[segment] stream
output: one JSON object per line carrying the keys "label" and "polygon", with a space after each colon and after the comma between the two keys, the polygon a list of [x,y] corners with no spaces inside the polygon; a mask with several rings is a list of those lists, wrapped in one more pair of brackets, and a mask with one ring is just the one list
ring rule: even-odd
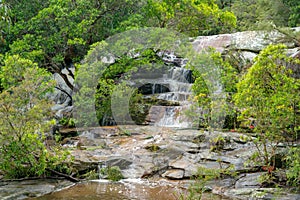
{"label": "stream", "polygon": [[[98,180],[77,184],[74,186],[36,198],[30,198],[37,200],[100,200],[98,199],[105,200],[179,200],[181,195],[186,194],[186,190],[182,189],[176,185],[171,183],[162,183],[164,182],[156,183],[147,182],[137,179],[131,180],[124,180],[116,183],[111,182]],[[218,196],[211,194],[205,194],[202,200],[218,200],[225,199]]]}

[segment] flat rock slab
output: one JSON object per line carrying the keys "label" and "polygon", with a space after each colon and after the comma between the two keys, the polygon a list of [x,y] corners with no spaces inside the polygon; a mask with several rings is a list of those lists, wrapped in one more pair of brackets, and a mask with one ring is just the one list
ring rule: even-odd
{"label": "flat rock slab", "polygon": [[171,179],[182,179],[184,176],[184,170],[180,169],[170,169],[172,170],[167,170],[163,175],[162,173],[162,177],[168,178]]}
{"label": "flat rock slab", "polygon": [[274,188],[242,188],[238,189],[227,189],[223,191],[224,190],[214,190],[212,191],[213,193],[221,195],[235,199],[244,200],[254,199],[253,200],[263,199],[288,200],[299,200],[300,198],[300,194],[295,194],[284,192],[280,189]]}
{"label": "flat rock slab", "polygon": [[244,174],[243,177],[239,178],[236,182],[235,187],[236,189],[241,188],[256,188],[260,186],[259,179],[260,176],[267,173],[263,172],[259,172],[261,173]]}
{"label": "flat rock slab", "polygon": [[0,183],[0,199],[3,200],[18,200],[25,199],[33,197],[38,197],[52,192],[61,189],[74,185],[75,184],[68,181],[50,179],[46,179],[44,180],[37,180],[15,181],[3,181],[3,179]]}

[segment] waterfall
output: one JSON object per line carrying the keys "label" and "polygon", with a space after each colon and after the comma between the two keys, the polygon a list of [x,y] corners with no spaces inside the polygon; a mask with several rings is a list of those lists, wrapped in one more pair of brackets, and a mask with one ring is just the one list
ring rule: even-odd
{"label": "waterfall", "polygon": [[97,167],[98,169],[98,176],[99,180],[105,179],[106,178],[104,174],[103,173],[103,169],[104,171],[107,167],[105,160],[104,162],[99,162]]}
{"label": "waterfall", "polygon": [[[185,115],[185,111],[191,107],[190,98],[192,93],[191,89],[193,81],[192,78],[192,71],[183,67],[186,65],[186,60],[178,57],[172,53],[168,52],[161,52],[157,55],[159,55],[168,67],[168,69],[166,73],[161,74],[161,77],[153,79],[149,78],[140,82],[145,82],[143,87],[144,94],[147,94],[151,96],[155,96],[155,98],[171,102],[176,102],[177,106],[167,106],[153,105],[150,109],[148,114],[147,119],[150,125],[159,126],[170,127],[174,127],[185,128],[192,127],[192,122]],[[151,93],[149,87],[151,85]]]}
{"label": "waterfall", "polygon": [[191,122],[186,118],[184,113],[182,112],[186,109],[185,108],[184,106],[168,106],[170,107],[166,107],[163,112],[164,112],[162,118],[156,122],[155,123],[156,126],[171,127],[176,127],[185,128],[190,127],[192,126],[192,122]]}

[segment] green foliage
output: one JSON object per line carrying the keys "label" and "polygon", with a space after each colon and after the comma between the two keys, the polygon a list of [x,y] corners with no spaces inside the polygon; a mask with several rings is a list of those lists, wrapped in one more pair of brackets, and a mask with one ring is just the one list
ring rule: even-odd
{"label": "green foliage", "polygon": [[[100,122],[100,125],[109,125],[113,123],[112,120],[114,114],[114,118],[123,119],[129,122],[131,117],[135,123],[140,124],[144,123],[147,111],[147,106],[143,105],[146,103],[137,89],[133,89],[127,85],[126,80],[129,80],[133,73],[144,70],[149,71],[150,74],[155,70],[164,66],[162,60],[158,57],[153,49],[147,49],[139,53],[137,50],[132,53],[138,53],[141,55],[136,58],[127,55],[120,58],[114,63],[106,68],[103,72],[98,84],[97,90],[95,95],[96,101],[96,107],[97,117]],[[124,100],[129,93],[131,98],[124,102]],[[113,102],[115,111],[113,114],[111,108]],[[119,121],[116,123],[121,124],[126,123],[126,121]],[[129,112],[131,116],[126,116]]]}
{"label": "green foliage", "polygon": [[287,169],[287,173],[288,182],[290,185],[298,187],[299,190],[300,188],[299,189],[300,179],[300,148],[298,147],[293,147],[291,148],[290,148],[288,153],[286,157],[286,160],[288,165]]}
{"label": "green foliage", "polygon": [[296,0],[283,0],[284,3],[289,6],[289,12],[290,10],[289,14],[290,13],[288,22],[290,27],[295,27],[300,25],[300,2]]}
{"label": "green foliage", "polygon": [[70,128],[74,128],[76,123],[76,120],[73,118],[69,118],[63,117],[63,118],[59,120],[59,124],[65,127]]}
{"label": "green foliage", "polygon": [[266,174],[261,174],[263,175],[259,176],[258,181],[262,186],[266,187],[275,186],[276,184],[276,178],[273,173],[264,173]]}
{"label": "green foliage", "polygon": [[[51,169],[61,173],[68,174],[74,173],[76,172],[74,168],[73,170],[72,163],[74,161],[74,157],[69,154],[71,153],[67,150],[63,149],[59,146],[54,146],[49,150],[47,150],[47,155],[46,159],[47,169]],[[46,173],[49,174],[49,172]]]}
{"label": "green foliage", "polygon": [[247,30],[263,30],[271,25],[275,25],[279,27],[294,27],[299,25],[300,20],[299,9],[299,5],[300,7],[299,1],[291,0],[235,0],[231,7],[231,11],[236,15],[237,19],[237,28],[242,31]]}
{"label": "green foliage", "polygon": [[111,166],[113,167],[109,167],[101,168],[100,173],[103,176],[108,177],[106,178],[112,181],[118,181],[124,178],[119,167],[117,166]]}
{"label": "green foliage", "polygon": [[[298,95],[300,84],[299,80],[292,77],[291,74],[291,70],[286,67],[289,64],[294,64],[300,62],[287,57],[284,52],[285,45],[270,45],[259,54],[255,59],[255,63],[242,78],[242,79],[237,85],[238,92],[234,96],[235,102],[241,111],[240,119],[247,120],[251,120],[255,119],[255,126],[254,130],[257,134],[257,139],[254,141],[258,149],[260,158],[264,160],[264,165],[275,165],[274,161],[269,160],[275,153],[277,142],[286,141],[291,138],[296,137],[296,133],[299,127],[299,119],[295,110],[299,109],[299,95]],[[268,141],[273,143],[271,149],[267,148]]]}
{"label": "green foliage", "polygon": [[[235,84],[237,83],[238,79],[238,70],[234,67],[230,63],[228,58],[223,59],[220,53],[215,51],[211,49],[208,54],[210,58],[206,62],[213,70],[209,72],[201,72],[193,67],[191,67],[195,80],[192,89],[194,96],[193,101],[196,102],[202,111],[201,115],[202,121],[200,121],[200,127],[211,128],[236,128],[236,110],[233,108],[232,95],[236,90]],[[217,94],[216,90],[217,91],[221,89],[223,94]]]}
{"label": "green foliage", "polygon": [[104,80],[106,79],[102,80],[99,80],[99,88],[97,89],[95,97],[96,101],[96,107],[97,117],[100,122],[100,125],[105,125],[110,122],[104,121],[107,120],[111,120],[108,118],[112,116],[111,111],[111,95],[115,86],[114,83],[115,82],[111,79]]}
{"label": "green foliage", "polygon": [[222,151],[226,144],[230,142],[231,141],[227,138],[222,136],[223,135],[219,135],[216,137],[211,139],[210,142],[210,151],[214,152],[218,152]]}
{"label": "green foliage", "polygon": [[22,1],[8,0],[7,3],[11,11],[9,15],[13,22],[10,33],[7,38],[9,47],[9,52],[13,54],[19,54],[38,63],[38,64],[52,71],[56,71],[72,62],[72,63],[79,62],[86,53],[90,45],[95,42],[100,41],[118,32],[120,23],[124,21],[128,21],[132,14],[138,10],[143,3],[139,3],[135,0],[127,1],[128,0],[115,1],[111,0],[102,2],[98,1],[68,0],[63,1],[53,0],[46,1],[34,0]]}
{"label": "green foliage", "polygon": [[[20,84],[24,78],[24,74],[27,68],[37,69],[37,65],[30,60],[22,58],[18,55],[14,55],[12,56],[8,56],[4,61],[4,65],[1,69],[2,73],[0,75],[2,86],[5,90],[13,86],[16,86]],[[40,73],[45,73],[45,71],[40,70]]]}
{"label": "green foliage", "polygon": [[119,131],[120,129],[120,133],[118,133],[122,136],[131,136],[132,135],[131,131],[126,129],[121,129],[120,127]]}
{"label": "green foliage", "polygon": [[195,182],[189,186],[188,191],[188,195],[181,194],[178,199],[185,200],[189,200],[202,199],[203,193],[207,192],[209,190],[207,187],[208,182],[213,180],[217,180],[225,176],[236,176],[236,174],[232,172],[234,170],[234,166],[229,166],[228,168],[224,169],[222,168],[218,169],[214,169],[202,167],[199,167],[197,171],[194,176]]}
{"label": "green foliage", "polygon": [[49,131],[50,127],[54,122],[51,118],[51,110],[52,102],[47,100],[46,95],[51,92],[54,86],[54,82],[51,78],[51,74],[42,69],[38,68],[36,64],[29,60],[24,59],[18,56],[8,56],[5,60],[5,64],[2,68],[1,76],[3,81],[5,90],[0,95],[0,170],[4,172],[5,176],[9,178],[18,178],[34,176],[40,176],[46,174],[46,168],[58,169],[60,171],[69,171],[62,162],[67,160],[68,155],[64,153],[47,149],[44,144],[45,140],[44,132]]}
{"label": "green foliage", "polygon": [[229,11],[220,10],[217,4],[213,1],[201,1],[169,0],[165,0],[161,1],[155,0],[149,0],[146,7],[147,13],[149,20],[148,24],[152,24],[155,26],[164,27],[178,31],[186,34],[190,36],[207,35],[222,33],[231,31],[235,27],[236,23],[236,19],[233,13]]}
{"label": "green foliage", "polygon": [[144,148],[152,152],[156,152],[161,149],[160,148],[157,144],[152,144],[148,145]]}
{"label": "green foliage", "polygon": [[216,66],[220,66],[221,70],[221,77],[220,75],[222,86],[223,84],[224,92],[231,94],[236,92],[236,83],[238,82],[238,78],[239,70],[238,71],[239,66],[237,66],[238,64],[234,62],[236,58],[237,57],[233,54],[235,53],[227,53],[226,57],[222,57],[221,53],[216,51],[213,49],[210,50],[210,55],[214,62]]}
{"label": "green foliage", "polygon": [[[2,0],[0,3],[0,38],[0,46],[7,46],[6,41],[6,35],[10,32],[11,20],[11,16],[10,18],[11,12],[10,14],[11,10],[9,5],[6,1]],[[0,49],[0,53],[3,53],[2,49],[1,51]]]}
{"label": "green foliage", "polygon": [[[50,108],[52,104],[43,98],[47,92],[52,91],[53,83],[46,71],[38,68],[29,61],[15,57],[8,57],[1,76],[5,78],[4,82],[7,90],[3,91],[0,95],[0,128],[1,126],[0,135],[0,161],[1,159],[0,169],[3,170],[8,177],[34,176],[43,174],[46,167],[46,158],[47,152],[43,144],[44,132],[48,129],[52,122],[47,119],[51,111]],[[27,63],[34,66],[23,66],[28,68],[18,72],[15,77],[11,75],[15,72],[15,66],[20,67]],[[23,71],[23,75],[19,73]]]}
{"label": "green foliage", "polygon": [[84,179],[87,180],[92,180],[99,179],[99,175],[96,170],[92,170],[90,171],[85,174],[83,174]]}
{"label": "green foliage", "polygon": [[9,144],[1,144],[1,156],[0,158],[1,162],[0,166],[0,170],[4,172],[5,176],[9,178],[17,178],[35,176],[39,176],[45,173],[45,169],[47,165],[46,162],[46,153],[42,141],[39,139],[37,134],[24,134],[20,139],[22,141],[16,141],[13,139],[9,138],[7,142]]}

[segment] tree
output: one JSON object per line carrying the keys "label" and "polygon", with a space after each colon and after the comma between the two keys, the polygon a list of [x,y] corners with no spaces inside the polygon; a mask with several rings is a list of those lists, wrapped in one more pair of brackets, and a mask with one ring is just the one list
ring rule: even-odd
{"label": "tree", "polygon": [[[236,128],[236,110],[233,108],[232,95],[236,90],[235,84],[237,83],[238,75],[237,69],[232,66],[229,61],[230,58],[222,58],[221,53],[217,52],[213,49],[209,50],[209,51],[205,63],[206,66],[211,65],[209,67],[213,69],[209,74],[207,69],[204,73],[194,69],[193,73],[195,80],[192,89],[194,96],[194,100],[203,112],[201,118],[200,127],[211,128]],[[215,80],[209,81],[213,75]],[[217,84],[214,83],[218,80]]]}
{"label": "tree", "polygon": [[[255,120],[255,126],[254,130],[257,134],[257,138],[256,143],[258,151],[258,159],[268,166],[275,166],[275,159],[271,160],[276,153],[277,143],[287,141],[296,136],[298,130],[299,132],[299,116],[297,115],[297,111],[300,105],[299,96],[300,80],[292,77],[292,71],[286,67],[289,64],[294,64],[299,63],[299,60],[294,60],[286,56],[284,49],[285,49],[285,45],[270,45],[263,50],[255,59],[255,63],[242,78],[237,85],[237,92],[234,96],[234,98],[236,105],[241,111],[241,119],[248,121],[250,126],[251,121]],[[270,143],[271,148],[267,147]]]}
{"label": "tree", "polygon": [[62,69],[82,60],[90,45],[96,42],[100,41],[121,30],[118,27],[121,22],[127,20],[132,14],[136,12],[140,6],[139,1],[135,0],[129,1],[125,0],[119,1],[92,1],[74,0],[59,1],[55,0],[47,1],[31,0],[27,1],[21,0],[22,1],[8,0],[7,3],[11,8],[12,30],[8,37],[8,43],[9,49],[5,49],[12,55],[20,54],[23,57],[38,63],[39,67],[44,68],[53,73],[59,73],[71,89],[74,86],[68,82],[68,80],[65,75],[61,73]]}
{"label": "tree", "polygon": [[0,31],[1,29],[0,36],[0,46],[4,45],[5,47],[6,45],[6,36],[9,32],[11,23],[10,12],[10,8],[8,4],[4,1],[0,1]]}
{"label": "tree", "polygon": [[289,22],[289,26],[294,27],[299,26],[300,24],[300,2],[297,0],[283,0],[283,3],[288,5],[289,7],[290,12],[289,19],[288,24]]}
{"label": "tree", "polygon": [[234,0],[230,8],[232,12],[236,15],[237,19],[237,26],[238,30],[242,31],[247,30],[263,30],[267,27],[271,25],[275,25],[278,27],[294,27],[299,25],[300,21],[300,5],[299,1],[295,0]]}
{"label": "tree", "polygon": [[5,60],[1,77],[3,80],[5,90],[0,95],[0,169],[7,178],[17,178],[33,176],[40,176],[45,174],[47,168],[55,168],[59,165],[61,165],[62,159],[66,159],[65,154],[61,153],[55,154],[46,148],[44,143],[45,137],[44,133],[48,131],[53,122],[51,119],[51,109],[52,103],[45,96],[52,91],[54,84],[50,74],[44,69],[38,68],[36,63],[18,56],[8,56]]}
{"label": "tree", "polygon": [[220,10],[216,3],[213,1],[203,0],[205,1],[197,1],[191,0],[187,1],[183,0],[149,0],[146,8],[149,20],[148,19],[148,24],[160,27],[163,27],[175,30],[188,35],[191,36],[208,35],[221,33],[228,32],[235,28],[236,23],[236,19],[232,12]]}

